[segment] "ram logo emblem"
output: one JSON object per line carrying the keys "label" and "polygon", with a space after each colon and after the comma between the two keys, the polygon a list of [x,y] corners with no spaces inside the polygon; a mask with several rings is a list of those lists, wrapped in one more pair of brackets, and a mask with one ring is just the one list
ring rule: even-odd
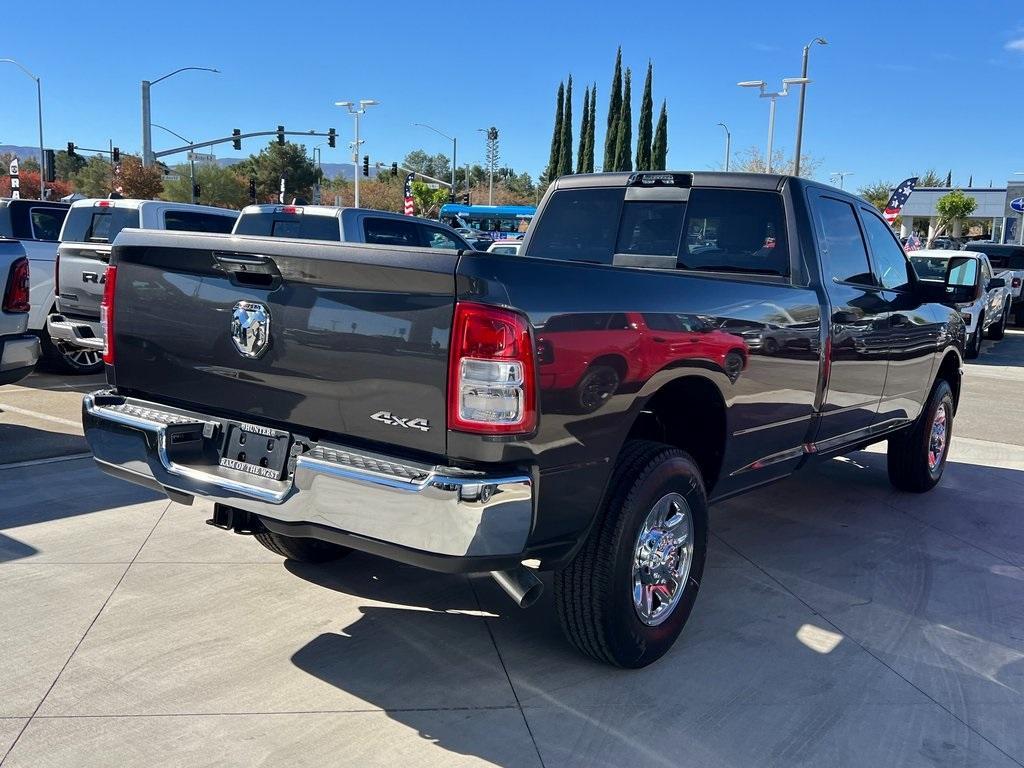
{"label": "ram logo emblem", "polygon": [[239,301],[233,307],[231,322],[231,334],[234,345],[237,350],[243,357],[253,359],[261,357],[270,346],[270,314],[267,307],[257,302]]}

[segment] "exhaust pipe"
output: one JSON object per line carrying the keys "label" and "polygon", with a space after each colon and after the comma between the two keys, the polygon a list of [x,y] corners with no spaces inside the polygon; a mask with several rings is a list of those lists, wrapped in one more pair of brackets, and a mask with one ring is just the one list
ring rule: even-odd
{"label": "exhaust pipe", "polygon": [[514,569],[502,571],[492,571],[491,576],[497,583],[513,600],[520,608],[527,608],[533,605],[539,598],[543,591],[543,584],[533,572],[522,565]]}

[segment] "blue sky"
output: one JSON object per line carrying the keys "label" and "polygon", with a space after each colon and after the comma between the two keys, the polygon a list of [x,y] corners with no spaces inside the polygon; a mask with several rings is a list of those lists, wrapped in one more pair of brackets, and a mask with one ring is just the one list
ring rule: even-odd
{"label": "blue sky", "polygon": [[[450,142],[411,123],[426,122],[460,139],[460,162],[483,160],[483,140],[476,127],[499,126],[502,163],[537,176],[547,161],[557,83],[571,72],[577,84],[574,133],[578,133],[583,83],[598,83],[598,125],[603,128],[616,45],[635,74],[633,115],[636,120],[646,60],[655,62],[655,100],[669,100],[669,165],[678,169],[716,169],[724,156],[720,120],[731,126],[734,150],[766,143],[768,103],[735,82],[762,78],[773,84],[799,73],[801,47],[814,36],[825,36],[831,44],[812,50],[804,151],[822,159],[818,179],[837,171],[853,172],[846,185],[854,188],[881,178],[896,181],[918,169],[952,170],[956,183],[999,184],[1024,168],[1024,143],[1018,131],[1024,116],[1024,9],[1008,2],[798,3],[591,2],[484,4],[435,0],[431,3],[197,2],[107,2],[101,5],[57,3],[43,26],[50,37],[41,45],[38,3],[9,3],[0,57],[14,57],[42,77],[47,146],[106,146],[109,137],[125,151],[140,151],[139,82],[187,65],[216,66],[222,75],[188,71],[153,87],[153,120],[194,139],[272,128],[339,130],[338,149],[323,149],[323,162],[347,162],[352,120],[332,103],[342,99],[376,98],[382,102],[363,120],[364,148],[373,162],[398,160],[411,149],[450,152]],[[13,66],[0,64],[0,144],[34,145],[37,141],[34,84]],[[775,146],[792,149],[797,101],[795,95],[779,102]],[[246,155],[261,146],[251,139],[238,154],[227,146],[215,150],[219,156]],[[155,148],[173,147],[177,140],[155,129]]]}

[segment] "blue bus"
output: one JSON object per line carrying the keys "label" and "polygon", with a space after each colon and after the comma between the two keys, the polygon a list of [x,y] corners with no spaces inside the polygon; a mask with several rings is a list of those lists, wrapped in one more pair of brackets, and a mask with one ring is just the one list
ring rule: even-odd
{"label": "blue bus", "polygon": [[536,211],[535,206],[500,206],[445,204],[440,209],[438,220],[456,229],[463,228],[475,230],[488,235],[493,239],[522,239]]}

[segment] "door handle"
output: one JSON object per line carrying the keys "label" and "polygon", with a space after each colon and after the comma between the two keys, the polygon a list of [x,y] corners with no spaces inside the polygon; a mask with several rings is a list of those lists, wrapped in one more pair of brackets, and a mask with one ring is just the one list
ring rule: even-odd
{"label": "door handle", "polygon": [[662,337],[655,336],[651,338],[653,342],[662,343],[666,342],[666,339]]}
{"label": "door handle", "polygon": [[906,315],[900,314],[893,314],[890,318],[890,323],[891,327],[905,327],[910,325],[910,320]]}

